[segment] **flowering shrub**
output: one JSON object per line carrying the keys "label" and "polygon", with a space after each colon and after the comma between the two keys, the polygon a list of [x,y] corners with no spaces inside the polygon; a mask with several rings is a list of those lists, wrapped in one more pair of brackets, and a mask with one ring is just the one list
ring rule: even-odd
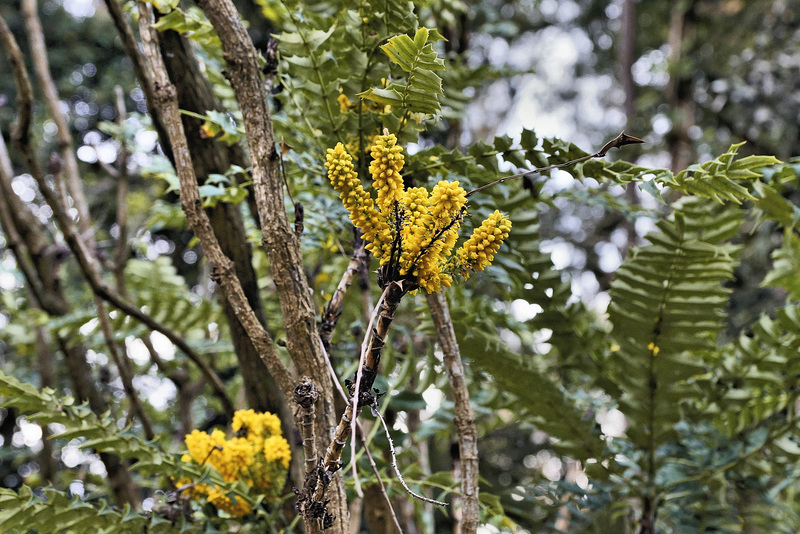
{"label": "flowering shrub", "polygon": [[[282,435],[279,418],[271,413],[258,413],[252,410],[240,410],[235,413],[232,424],[234,438],[228,439],[223,431],[216,429],[210,434],[195,429],[184,438],[189,452],[182,457],[183,462],[192,462],[202,465],[209,464],[215,468],[227,482],[241,481],[247,484],[253,492],[264,496],[268,500],[276,500],[280,497],[285,481],[291,457],[289,444]],[[197,483],[189,490],[193,498],[199,500],[205,499],[219,509],[238,517],[252,512],[250,505],[240,499],[234,501],[223,491],[209,484]],[[179,485],[185,485],[188,481],[183,479]]]}
{"label": "flowering shrub", "polygon": [[451,285],[454,275],[469,277],[470,271],[481,271],[492,262],[494,255],[510,231],[511,221],[496,210],[453,255],[453,249],[456,243],[461,220],[466,212],[467,194],[457,181],[440,181],[430,192],[422,187],[405,189],[401,172],[404,162],[404,157],[395,135],[384,131],[384,135],[378,136],[371,150],[372,161],[369,168],[376,194],[376,200],[364,188],[354,169],[352,157],[341,143],[328,150],[326,165],[330,181],[349,213],[353,224],[362,230],[369,251],[378,259],[385,272],[391,273],[389,279],[408,278],[431,294]]}

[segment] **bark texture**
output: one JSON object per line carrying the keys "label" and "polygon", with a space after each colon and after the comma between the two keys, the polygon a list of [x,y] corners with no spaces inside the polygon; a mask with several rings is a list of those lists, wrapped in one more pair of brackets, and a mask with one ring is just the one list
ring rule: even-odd
{"label": "bark texture", "polygon": [[454,402],[455,422],[458,439],[460,462],[462,502],[461,527],[464,534],[475,534],[479,525],[479,461],[477,443],[477,431],[464,374],[464,370],[458,345],[452,323],[446,298],[443,293],[427,294],[427,299],[441,348]]}
{"label": "bark texture", "polygon": [[[286,333],[287,348],[300,375],[313,377],[321,394],[316,427],[317,447],[320,451],[330,439],[335,420],[333,389],[321,341],[318,334],[312,295],[305,275],[298,238],[288,221],[284,205],[283,188],[279,165],[280,153],[275,144],[270,113],[257,53],[234,4],[229,0],[200,0],[196,3],[203,10],[220,37],[228,70],[228,75],[237,97],[243,116],[252,165],[255,196],[263,235],[263,243],[270,261],[271,272],[280,300]],[[329,508],[335,517],[334,532],[347,532],[347,507],[343,484],[338,476],[326,496],[331,499]]]}

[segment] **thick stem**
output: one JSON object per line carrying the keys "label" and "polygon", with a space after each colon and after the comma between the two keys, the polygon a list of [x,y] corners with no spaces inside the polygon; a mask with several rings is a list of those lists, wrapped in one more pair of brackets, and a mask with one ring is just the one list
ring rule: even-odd
{"label": "thick stem", "polygon": [[218,282],[247,333],[275,377],[286,398],[292,398],[294,386],[291,374],[275,351],[271,338],[257,318],[245,295],[240,282],[235,276],[233,263],[222,251],[212,228],[207,214],[203,211],[198,189],[197,181],[189,151],[178,105],[175,87],[170,81],[156,42],[157,37],[151,26],[153,15],[149,7],[140,3],[140,28],[145,51],[153,69],[156,103],[162,111],[165,124],[175,158],[175,166],[180,181],[181,203],[190,225],[200,242],[212,268],[211,279]]}
{"label": "thick stem", "polygon": [[[207,16],[221,40],[229,79],[236,95],[242,115],[252,162],[254,193],[262,229],[262,240],[270,261],[270,268],[280,301],[287,338],[287,348],[299,373],[313,378],[318,385],[322,403],[316,425],[318,448],[324,447],[328,443],[335,420],[333,388],[328,372],[322,344],[317,331],[315,307],[303,267],[299,240],[287,218],[280,169],[280,150],[276,147],[267,97],[257,53],[236,8],[231,0],[198,0],[197,4]],[[333,527],[336,532],[347,532],[347,508],[343,485],[339,479],[334,490],[327,495],[335,520]]]}
{"label": "thick stem", "polygon": [[427,294],[431,316],[437,331],[438,340],[441,347],[454,401],[455,423],[458,437],[460,460],[462,504],[462,533],[467,534],[475,534],[479,525],[479,463],[477,443],[477,430],[472,410],[461,357],[446,299],[442,293]]}

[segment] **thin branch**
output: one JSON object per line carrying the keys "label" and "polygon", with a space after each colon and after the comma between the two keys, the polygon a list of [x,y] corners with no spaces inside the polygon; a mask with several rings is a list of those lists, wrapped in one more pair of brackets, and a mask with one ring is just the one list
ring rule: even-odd
{"label": "thin branch", "polygon": [[118,0],[105,0],[106,6],[120,37],[126,55],[131,61],[136,78],[145,95],[145,98],[149,108],[149,113],[153,120],[153,124],[164,152],[168,159],[173,160],[171,149],[161,115],[154,105],[155,99],[153,91],[153,85],[147,62],[140,49],[134,35],[133,31],[128,23]]}
{"label": "thin branch", "polygon": [[0,14],[0,40],[5,48],[14,78],[17,91],[16,97],[17,121],[12,136],[15,142],[26,142],[30,135],[30,129],[32,121],[33,99],[33,91],[20,48],[4,18]]}
{"label": "thin branch", "polygon": [[[360,422],[356,418],[355,423],[359,432],[360,442],[367,457],[380,488],[383,497],[399,532],[402,533],[402,529],[397,518],[393,505],[389,497],[377,466],[370,452],[363,428]],[[342,399],[349,404],[350,399],[345,392],[338,379],[328,356],[326,352],[326,358],[331,376],[333,382]]]}
{"label": "thin branch", "polygon": [[2,135],[0,133],[0,226],[6,234],[6,246],[12,253],[16,260],[17,265],[22,272],[33,298],[40,307],[44,297],[43,290],[34,270],[29,261],[27,255],[30,254],[24,242],[17,229],[20,225],[19,215],[28,210],[23,206],[13,206],[16,196],[11,188],[12,170],[11,164]]}
{"label": "thin branch", "polygon": [[131,412],[138,418],[142,425],[146,439],[151,440],[155,438],[155,432],[134,386],[133,381],[132,371],[127,360],[121,355],[110,324],[107,308],[103,300],[95,295],[95,303],[102,332],[106,345],[117,367],[120,378],[125,392],[129,400]]}
{"label": "thin branch", "polygon": [[233,263],[223,253],[211,226],[209,219],[203,208],[177,102],[176,90],[169,78],[158,48],[155,31],[151,27],[153,16],[151,7],[140,3],[140,30],[145,52],[153,68],[156,103],[162,111],[165,124],[175,158],[175,167],[180,181],[181,203],[194,232],[202,244],[204,252],[212,268],[211,278],[219,284],[245,330],[287,399],[293,398],[294,381],[289,370],[283,363],[275,349],[270,336],[258,320],[246,297],[239,281],[235,275]]}
{"label": "thin branch", "polygon": [[389,443],[392,460],[392,466],[397,476],[407,493],[408,493],[415,498],[424,502],[441,506],[448,506],[448,503],[439,501],[425,497],[416,493],[409,488],[402,475],[397,464],[396,452],[389,431],[388,426],[385,420],[378,410],[373,408],[373,413],[381,422],[387,439]]}
{"label": "thin branch", "polygon": [[454,402],[454,420],[458,437],[461,474],[462,514],[462,526],[464,534],[475,534],[479,525],[479,462],[477,444],[477,430],[470,402],[469,394],[465,379],[463,365],[446,298],[443,293],[428,293],[427,299],[433,322],[436,328],[439,344],[441,348]]}
{"label": "thin branch", "polygon": [[72,138],[65,116],[62,112],[59,98],[56,86],[51,74],[43,30],[38,14],[37,0],[22,0],[21,7],[28,35],[30,50],[34,71],[38,79],[43,96],[50,115],[57,126],[56,136],[64,166],[67,189],[74,202],[79,218],[79,226],[81,233],[87,233],[91,225],[88,205],[83,190]]}
{"label": "thin branch", "polygon": [[[352,412],[352,420],[357,420],[360,399],[361,385],[369,347],[373,336],[373,326],[391,286],[391,284],[385,288],[376,305],[368,324],[363,342],[361,348],[355,383],[350,401]],[[352,465],[353,477],[356,491],[359,497],[363,498],[363,494],[360,484],[357,472],[357,463],[355,460],[356,426],[351,424],[351,454],[353,457]]]}
{"label": "thin branch", "polygon": [[608,142],[596,153],[562,163],[528,170],[501,178],[495,181],[477,188],[467,193],[467,197],[491,187],[497,185],[506,181],[530,175],[567,167],[591,159],[604,157],[611,148],[620,148],[626,145],[643,143],[644,141],[638,138],[628,135],[623,131],[616,137]]}
{"label": "thin branch", "polygon": [[[128,152],[124,137],[121,143],[116,165],[117,193],[116,197],[117,205],[116,222],[119,234],[113,260],[113,269],[117,282],[117,287],[120,291],[124,284],[124,279],[123,275],[128,253],[128,176],[127,166]],[[121,130],[124,126],[126,111],[123,91],[120,86],[115,86],[116,124]]]}

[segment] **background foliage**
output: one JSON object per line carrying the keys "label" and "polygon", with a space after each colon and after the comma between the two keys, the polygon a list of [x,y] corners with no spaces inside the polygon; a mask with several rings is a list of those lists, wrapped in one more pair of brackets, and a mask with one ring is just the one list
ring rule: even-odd
{"label": "background foliage", "polygon": [[[502,183],[470,198],[465,234],[496,208],[510,215],[514,228],[492,267],[447,292],[480,433],[482,522],[486,531],[577,532],[797,531],[800,439],[797,415],[800,266],[796,100],[798,3],[725,0],[516,2],[284,1],[238,2],[256,44],[266,55],[269,34],[277,39],[279,60],[272,90],[276,136],[288,147],[283,159],[290,215],[302,203],[304,265],[321,314],[353,252],[353,234],[346,212],[324,177],[324,150],[342,141],[356,157],[359,174],[367,175],[369,141],[385,126],[406,146],[405,184],[426,185],[450,178],[469,191],[510,171],[566,162],[590,154],[623,128],[648,142],[558,171]],[[59,318],[35,309],[4,235],[0,233],[0,400],[0,525],[7,532],[98,529],[105,532],[259,531],[296,528],[287,507],[265,505],[243,523],[179,497],[170,482],[188,476],[224,484],[215,472],[179,462],[185,432],[225,423],[223,408],[185,354],[118,310],[110,311],[115,343],[123,350],[156,437],[147,441],[98,324],[96,306],[71,256],[59,268],[72,310]],[[177,200],[175,173],[158,147],[144,101],[104,7],[87,2],[84,14],[57,1],[40,3],[53,72],[74,134],[99,252],[111,255],[117,238],[115,183],[107,174],[122,145],[129,149],[128,246],[124,285],[137,305],[181,335],[219,373],[230,396],[245,405],[242,378],[218,294]],[[434,329],[421,296],[406,298],[396,317],[378,383],[402,473],[424,495],[457,503],[451,400]],[[203,131],[227,146],[242,143],[241,120],[224,69],[219,40],[200,11],[189,3],[152,2],[163,14],[156,27],[187,36],[224,109],[201,114]],[[233,167],[205,178],[201,191],[206,205],[233,204],[243,211],[264,307],[275,338],[281,339],[280,310],[247,201],[247,169]],[[339,376],[352,376],[369,303],[378,297],[373,263],[348,292],[330,354]],[[374,427],[367,437],[385,485],[408,531],[437,532],[452,529],[453,513],[410,500],[391,473],[387,439]],[[80,340],[109,412],[99,416],[76,401],[54,338]],[[111,503],[100,452],[130,459],[143,504],[136,509]],[[60,235],[21,157],[12,150],[15,191],[59,244]],[[13,79],[0,76],[0,127],[7,142],[16,113]],[[52,122],[38,105],[34,132],[42,161],[57,147]],[[0,10],[25,50],[25,35],[16,6],[4,5]],[[114,125],[113,86],[122,86],[128,111],[122,126]],[[363,455],[356,455],[362,484],[374,487],[375,477]],[[377,501],[365,497],[363,531],[376,531],[370,513]],[[55,371],[52,383],[42,384],[42,350]],[[228,489],[256,505],[259,498],[240,485]],[[729,39],[730,28],[740,28],[741,38]]]}

